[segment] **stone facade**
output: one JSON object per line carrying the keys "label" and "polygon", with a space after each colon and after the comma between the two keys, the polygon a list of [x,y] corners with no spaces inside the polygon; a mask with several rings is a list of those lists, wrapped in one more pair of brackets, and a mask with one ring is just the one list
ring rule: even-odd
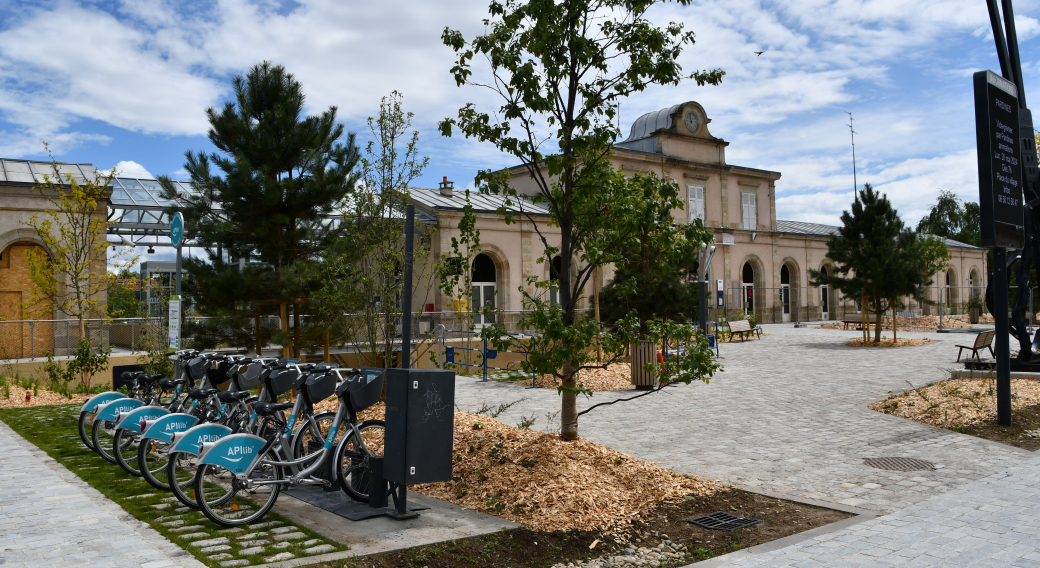
{"label": "stone facade", "polygon": [[[854,301],[841,299],[835,291],[810,286],[808,270],[834,270],[827,256],[826,244],[836,227],[776,219],[776,184],[782,173],[728,164],[724,153],[730,143],[709,133],[710,119],[701,105],[691,101],[644,115],[635,121],[629,138],[616,144],[613,163],[625,172],[652,172],[679,184],[687,207],[672,212],[678,222],[687,222],[696,214],[715,235],[717,250],[708,271],[713,306],[718,306],[717,291],[722,286],[722,303],[727,312],[754,311],[763,322],[839,319],[844,311],[857,309]],[[479,196],[484,208],[477,207],[482,250],[496,262],[497,307],[507,310],[522,310],[519,288],[531,274],[546,279],[551,271],[542,254],[544,249],[527,220],[508,225],[493,211],[500,203],[490,196]],[[985,285],[986,263],[985,250],[947,239],[947,245],[953,257],[948,275],[936,274],[935,287],[951,287],[943,293],[943,303],[962,310],[973,288],[980,293]],[[452,237],[457,235],[457,224],[466,201],[459,191],[413,190],[418,208],[434,218],[439,232],[437,253],[446,251]],[[537,189],[525,168],[512,168],[512,184],[521,194],[534,195]],[[552,246],[558,243],[558,230],[543,227]],[[451,302],[439,297],[435,309],[450,309]],[[936,306],[910,306],[926,313],[936,311]],[[599,275],[601,287],[610,279],[612,270]],[[930,300],[938,300],[939,288],[930,291]]]}

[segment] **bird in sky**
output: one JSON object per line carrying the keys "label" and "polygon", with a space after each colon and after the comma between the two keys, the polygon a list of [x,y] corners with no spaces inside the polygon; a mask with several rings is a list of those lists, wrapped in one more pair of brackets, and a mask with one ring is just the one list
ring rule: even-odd
{"label": "bird in sky", "polygon": [[757,56],[761,56],[764,52],[765,51],[758,51],[754,52]]}

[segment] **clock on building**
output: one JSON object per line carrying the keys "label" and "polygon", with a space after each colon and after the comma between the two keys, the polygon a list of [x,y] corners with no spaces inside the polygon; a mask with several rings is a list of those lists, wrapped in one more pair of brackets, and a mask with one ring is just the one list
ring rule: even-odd
{"label": "clock on building", "polygon": [[698,118],[694,112],[691,111],[686,113],[684,119],[686,125],[690,131],[695,131],[698,127]]}

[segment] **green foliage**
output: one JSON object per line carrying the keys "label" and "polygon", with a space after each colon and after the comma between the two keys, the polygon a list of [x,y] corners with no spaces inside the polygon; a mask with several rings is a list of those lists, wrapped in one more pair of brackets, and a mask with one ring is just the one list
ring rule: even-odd
{"label": "green foliage", "polygon": [[64,365],[59,364],[55,362],[50,352],[46,352],[47,361],[44,366],[44,371],[48,378],[48,390],[59,393],[70,399],[72,398],[72,393],[69,388],[69,383],[75,380],[77,375],[75,367],[70,362]]}
{"label": "green foliage", "polygon": [[935,205],[933,205],[928,215],[922,218],[917,225],[917,232],[947,238],[975,246],[981,246],[981,222],[980,207],[978,203],[961,201],[953,191],[940,191]]}
{"label": "green foliage", "polygon": [[[693,34],[674,21],[661,29],[644,17],[658,2],[651,0],[590,0],[554,1],[493,0],[489,6],[490,18],[484,21],[484,32],[468,42],[460,31],[445,29],[441,38],[458,56],[452,72],[457,84],[487,87],[500,103],[490,113],[468,103],[455,116],[439,123],[442,134],[449,137],[456,130],[471,138],[490,143],[503,152],[519,160],[534,184],[533,200],[549,209],[549,220],[528,214],[524,199],[510,183],[511,170],[479,172],[475,179],[482,193],[502,196],[537,233],[546,263],[558,255],[562,261],[557,283],[527,281],[524,306],[535,310],[522,324],[538,332],[529,364],[562,378],[561,436],[569,441],[577,438],[576,373],[600,342],[622,351],[621,341],[634,336],[640,322],[625,319],[624,332],[601,334],[596,322],[578,318],[577,305],[595,269],[615,261],[619,247],[633,226],[626,176],[612,168],[609,156],[620,133],[616,119],[621,99],[655,85],[675,85],[690,77],[700,85],[719,83],[724,73],[719,70],[684,73],[678,61],[683,48],[694,43]],[[534,291],[559,286],[559,307],[548,306]],[[490,76],[474,80],[471,65],[475,57],[490,64]],[[543,227],[558,227],[560,238],[551,242]],[[515,222],[514,215],[506,215],[506,222]]]}
{"label": "green foliage", "polygon": [[10,385],[7,378],[3,376],[0,376],[0,394],[5,398],[10,398],[11,396]]}
{"label": "green foliage", "polygon": [[[875,315],[899,306],[901,298],[909,296],[924,302],[925,287],[931,283],[931,275],[945,266],[951,256],[942,240],[936,237],[921,236],[906,228],[886,196],[877,192],[868,184],[864,184],[864,189],[857,194],[851,213],[844,210],[839,234],[828,240],[828,255],[835,263],[835,269],[830,275],[809,269],[812,286],[828,285],[839,290],[846,296],[857,299],[863,296],[869,296]],[[875,322],[875,343],[880,341],[882,321],[879,317]]]}
{"label": "green foliage", "polygon": [[[299,335],[277,334],[269,340],[293,346],[298,355],[302,344],[319,344],[323,326],[317,318],[299,319],[313,308],[306,302],[291,302],[304,297],[318,284],[315,265],[323,251],[346,234],[347,227],[326,220],[346,203],[357,182],[355,169],[360,157],[353,133],[347,134],[346,143],[339,142],[344,133],[334,106],[315,116],[304,116],[303,86],[282,67],[262,62],[232,81],[233,97],[221,109],[209,108],[206,112],[210,124],[209,139],[219,152],[186,152],[186,167],[195,193],[181,193],[168,178],[160,177],[165,198],[172,199],[185,217],[187,235],[210,254],[207,260],[185,259],[184,293],[193,302],[196,313],[213,317],[185,324],[184,334],[195,334],[198,348],[220,344],[248,347],[256,345],[251,322],[261,300],[287,301]],[[276,303],[268,303],[259,308],[268,312],[279,309]],[[237,259],[248,259],[246,269],[239,270]]]}
{"label": "green foliage", "polygon": [[118,275],[108,274],[107,303],[108,317],[113,318],[137,318],[145,315],[143,303],[138,297],[138,290],[141,282],[128,271]]}
{"label": "green foliage", "polygon": [[[400,334],[401,306],[396,300],[403,294],[404,242],[404,210],[410,199],[409,187],[428,164],[429,158],[418,156],[418,131],[410,130],[413,113],[403,111],[401,94],[395,91],[382,99],[378,117],[367,119],[373,138],[361,160],[362,184],[352,195],[344,210],[342,223],[350,237],[333,242],[323,254],[324,261],[320,267],[321,283],[312,294],[319,312],[330,324],[334,334],[348,343],[367,346],[367,351],[359,352],[368,365],[390,366],[393,362],[394,338]],[[426,273],[430,268],[429,255],[433,229],[416,222],[414,236],[413,283],[427,282]],[[420,296],[417,308],[425,303]],[[340,317],[346,313],[353,314],[350,318]]]}
{"label": "green foliage", "polygon": [[620,259],[615,264],[615,276],[603,290],[600,297],[601,317],[607,323],[618,321],[634,309],[645,334],[647,323],[654,319],[671,320],[691,319],[697,316],[697,287],[689,281],[688,275],[694,267],[701,244],[709,241],[701,221],[688,225],[675,225],[671,210],[683,207],[678,185],[671,181],[660,179],[652,172],[646,175],[638,173],[629,182],[629,190],[637,197],[632,204],[633,211],[621,218],[632,225],[626,233],[631,237],[622,241],[618,251]]}
{"label": "green foliage", "polygon": [[89,382],[92,375],[99,373],[108,368],[108,359],[112,348],[100,346],[93,348],[88,340],[84,339],[80,339],[72,360],[66,365],[74,373],[80,374],[80,383],[83,389],[89,388]]}

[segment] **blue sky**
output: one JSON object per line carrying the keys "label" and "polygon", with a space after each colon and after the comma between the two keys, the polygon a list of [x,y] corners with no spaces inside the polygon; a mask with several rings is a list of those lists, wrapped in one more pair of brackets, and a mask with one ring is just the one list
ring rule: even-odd
{"label": "blue sky", "polygon": [[[380,97],[395,89],[403,93],[406,109],[414,111],[422,153],[432,159],[419,185],[432,187],[445,175],[462,187],[470,185],[476,170],[513,164],[490,146],[438,136],[435,124],[469,101],[488,109],[494,101],[475,88],[457,88],[448,72],[453,54],[438,39],[445,25],[462,30],[468,38],[480,31],[487,0],[411,1],[304,0],[297,2],[226,0],[198,4],[152,0],[101,1],[0,2],[0,156],[39,159],[45,139],[61,161],[89,162],[101,168],[118,167],[130,175],[183,175],[184,150],[207,150],[205,108],[221,104],[230,93],[230,79],[264,58],[287,67],[303,84],[312,113],[336,104],[345,127],[366,138],[365,118],[377,112]],[[966,199],[978,200],[971,73],[984,68],[998,69],[984,0],[904,1],[804,0],[780,2],[694,0],[690,6],[662,5],[650,14],[655,22],[681,21],[697,34],[697,43],[682,56],[686,69],[722,67],[727,73],[721,87],[658,87],[632,97],[622,105],[623,131],[641,114],[691,99],[702,103],[711,119],[711,133],[729,141],[729,163],[782,172],[777,188],[778,218],[835,224],[852,199],[852,170],[847,111],[854,112],[859,183],[870,182],[888,194],[906,221],[915,224],[941,189],[953,190]],[[1038,1],[1016,3],[1027,96],[1040,101]]]}

